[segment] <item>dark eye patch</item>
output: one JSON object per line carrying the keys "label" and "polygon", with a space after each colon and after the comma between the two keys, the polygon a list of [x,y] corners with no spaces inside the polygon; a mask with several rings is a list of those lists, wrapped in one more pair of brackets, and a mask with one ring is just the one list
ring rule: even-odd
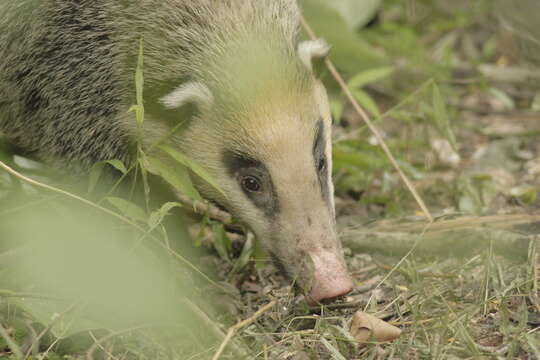
{"label": "dark eye patch", "polygon": [[247,154],[239,151],[226,150],[223,157],[223,161],[228,172],[230,176],[235,176],[240,170],[248,168],[265,168],[263,164],[258,160]]}
{"label": "dark eye patch", "polygon": [[[229,176],[235,179],[245,195],[256,207],[264,211],[265,215],[272,217],[279,211],[279,205],[277,196],[271,176],[267,168],[262,162],[246,153],[237,151],[225,150],[223,157],[223,162]],[[257,188],[257,191],[250,191],[250,188],[245,186],[245,181],[250,178],[254,178],[258,180],[260,187]]]}

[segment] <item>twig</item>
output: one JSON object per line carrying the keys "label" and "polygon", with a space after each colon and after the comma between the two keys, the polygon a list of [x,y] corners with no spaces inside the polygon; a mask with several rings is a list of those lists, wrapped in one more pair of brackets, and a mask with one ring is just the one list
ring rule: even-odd
{"label": "twig", "polygon": [[187,195],[176,192],[175,194],[179,201],[181,203],[189,209],[195,213],[201,215],[206,215],[212,219],[220,222],[225,225],[229,225],[233,224],[233,219],[231,215],[227,212],[223,211],[209,203],[191,200]]}
{"label": "twig", "polygon": [[[429,210],[409,179],[403,172],[390,150],[384,141],[378,130],[371,121],[366,113],[359,104],[352,94],[344,80],[330,59],[326,57],[325,62],[326,66],[349,100],[358,114],[363,120],[371,131],[377,140],[377,141],[407,187],[411,193],[429,222],[433,222],[434,220]],[[316,35],[305,19],[301,17],[302,25],[309,36],[313,40],[317,39]]]}
{"label": "twig", "polygon": [[22,351],[20,347],[16,344],[10,336],[5,328],[0,324],[0,335],[4,340],[12,352],[18,360],[23,360],[24,356]]}
{"label": "twig", "polygon": [[276,305],[277,301],[274,300],[269,303],[261,308],[250,317],[249,318],[239,322],[231,327],[229,329],[225,338],[221,344],[219,348],[211,360],[218,360],[225,348],[232,338],[237,331],[242,328],[251,324],[264,313],[271,309],[272,307]]}

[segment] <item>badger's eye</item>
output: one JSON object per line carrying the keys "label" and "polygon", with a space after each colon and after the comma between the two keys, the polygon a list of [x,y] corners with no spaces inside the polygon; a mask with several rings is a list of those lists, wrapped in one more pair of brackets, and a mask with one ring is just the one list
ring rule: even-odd
{"label": "badger's eye", "polygon": [[317,167],[318,171],[321,172],[326,169],[326,156],[325,158],[324,156],[319,159]]}
{"label": "badger's eye", "polygon": [[246,176],[241,179],[241,185],[246,191],[251,192],[258,192],[260,191],[262,186],[261,183],[260,179],[255,176],[248,175],[250,176]]}

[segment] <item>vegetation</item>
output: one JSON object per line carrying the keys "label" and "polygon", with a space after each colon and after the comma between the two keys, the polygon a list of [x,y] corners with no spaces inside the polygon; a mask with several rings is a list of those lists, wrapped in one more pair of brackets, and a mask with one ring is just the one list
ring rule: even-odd
{"label": "vegetation", "polygon": [[[344,300],[311,310],[258,248],[254,239],[224,214],[203,205],[189,178],[191,172],[213,183],[201,168],[175,150],[163,147],[163,156],[180,170],[173,172],[159,159],[147,156],[139,146],[139,160],[132,169],[115,160],[95,165],[84,190],[48,188],[39,184],[59,183],[42,164],[14,154],[6,143],[0,143],[0,160],[18,173],[0,170],[0,358],[17,359],[216,359],[242,358],[257,359],[531,359],[540,357],[540,300],[538,292],[538,244],[540,165],[540,79],[535,48],[500,24],[515,18],[498,10],[496,1],[384,0],[376,18],[362,20],[324,0],[303,0],[302,5],[307,23],[332,45],[331,61],[336,65],[356,101],[365,109],[380,135],[435,220],[432,224],[381,148],[381,143],[366,126],[326,67],[320,73],[329,91],[334,119],[334,175],[339,230],[342,234],[347,262],[357,288]],[[402,336],[390,343],[360,343],[351,336],[350,321],[358,309],[403,329]],[[133,108],[134,121],[144,122],[144,59],[142,46],[137,73],[137,102]],[[162,195],[151,183],[156,177],[184,195],[181,202]],[[122,182],[112,182],[103,171],[110,166],[121,174]],[[189,215],[191,201],[200,216]],[[97,263],[101,265],[96,273],[85,273]],[[65,272],[66,257],[74,266]]]}

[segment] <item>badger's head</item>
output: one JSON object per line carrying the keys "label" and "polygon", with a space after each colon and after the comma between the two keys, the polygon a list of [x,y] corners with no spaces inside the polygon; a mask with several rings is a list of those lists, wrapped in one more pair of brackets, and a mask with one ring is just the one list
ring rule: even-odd
{"label": "badger's head", "polygon": [[340,243],[336,235],[333,187],[331,176],[332,161],[331,150],[331,116],[326,92],[322,84],[314,75],[312,62],[326,55],[327,47],[323,41],[308,41],[301,44],[291,52],[275,56],[264,51],[264,46],[231,62],[223,61],[206,81],[188,82],[163,98],[161,102],[170,108],[178,108],[187,102],[196,103],[200,111],[177,143],[186,154],[198,161],[218,182],[225,195],[202,183],[198,183],[199,190],[208,198],[222,205],[254,232],[263,246],[277,261],[289,276],[306,291],[308,302],[313,303],[338,297],[351,291],[353,285],[346,268]]}

